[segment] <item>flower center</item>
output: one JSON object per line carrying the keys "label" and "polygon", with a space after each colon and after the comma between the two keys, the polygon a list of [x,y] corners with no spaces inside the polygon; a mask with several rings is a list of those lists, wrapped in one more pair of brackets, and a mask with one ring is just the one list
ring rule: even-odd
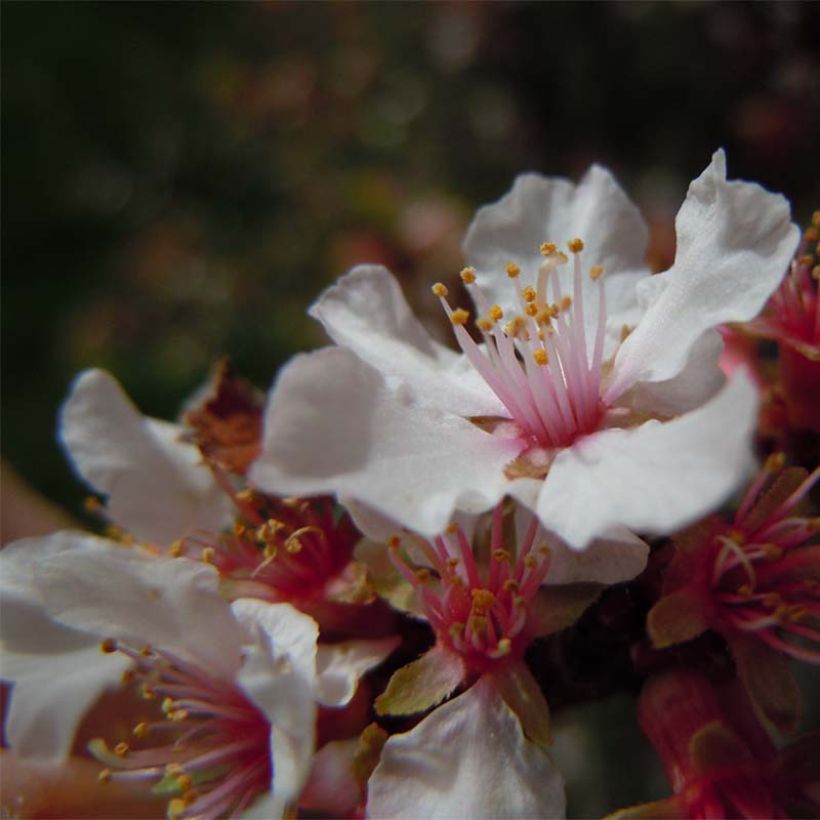
{"label": "flower center", "polygon": [[568,263],[568,257],[549,242],[541,245],[542,261],[532,285],[521,286],[521,269],[514,263],[509,263],[505,270],[515,289],[518,311],[506,317],[500,305],[491,305],[477,283],[475,269],[465,268],[460,275],[481,314],[475,323],[483,338],[483,348],[476,343],[465,328],[470,313],[462,308],[452,309],[447,301],[448,290],[440,282],[433,287],[453,325],[455,336],[463,352],[521,429],[535,445],[548,448],[568,446],[576,439],[599,428],[607,407],[601,396],[604,339],[607,313],[601,266],[593,266],[589,271],[590,278],[597,283],[598,301],[594,336],[590,347],[585,329],[584,274],[581,262],[582,240],[574,239],[567,244],[574,257],[572,294],[562,292],[558,268]]}
{"label": "flower center", "polygon": [[270,599],[308,597],[314,594],[322,594],[328,582],[339,575],[350,562],[357,535],[348,515],[336,516],[332,499],[325,497],[314,499],[279,499],[246,489],[238,492],[229,491],[240,515],[232,530],[218,535],[203,534],[184,538],[172,546],[170,553],[199,559],[216,566],[222,576],[236,583],[243,594]]}
{"label": "flower center", "polygon": [[781,473],[775,456],[745,494],[731,530],[716,537],[711,579],[713,598],[721,608],[722,616],[734,627],[754,634],[773,647],[805,661],[820,663],[820,583],[816,576],[820,555],[820,545],[807,543],[820,531],[820,520],[794,515],[794,509],[820,477],[820,467],[807,477],[804,470],[792,469]]}
{"label": "flower center", "polygon": [[[239,814],[259,795],[269,789],[271,784],[270,725],[267,719],[234,683],[210,676],[198,667],[171,655],[148,648],[137,650],[118,642],[107,640],[100,645],[104,652],[120,651],[134,661],[134,667],[126,673],[126,680],[139,683],[143,697],[148,700],[161,699],[164,720],[139,722],[133,729],[137,749],[122,741],[110,750],[102,739],[92,740],[91,751],[107,768],[100,773],[100,781],[122,780],[155,782],[155,791],[172,795],[167,808],[170,818],[211,817]],[[144,739],[156,740],[156,746],[143,746]]]}
{"label": "flower center", "polygon": [[531,517],[527,530],[516,551],[505,549],[503,501],[493,510],[490,534],[489,559],[480,566],[468,537],[459,525],[452,525],[446,533],[430,541],[411,535],[412,543],[418,547],[429,566],[411,567],[400,554],[397,537],[390,542],[392,561],[405,579],[416,588],[427,618],[441,643],[462,656],[471,668],[481,672],[505,659],[521,657],[532,639],[528,629],[531,602],[548,572],[550,560],[547,546],[533,547],[539,523],[536,517]]}

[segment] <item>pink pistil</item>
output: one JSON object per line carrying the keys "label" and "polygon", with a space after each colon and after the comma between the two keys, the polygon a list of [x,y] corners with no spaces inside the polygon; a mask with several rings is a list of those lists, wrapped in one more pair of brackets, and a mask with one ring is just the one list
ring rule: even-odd
{"label": "pink pistil", "polygon": [[101,780],[139,780],[163,784],[163,790],[174,795],[168,805],[169,818],[213,818],[237,815],[258,796],[271,788],[270,722],[233,682],[213,677],[197,666],[172,655],[147,648],[138,651],[126,645],[105,641],[102,649],[107,652],[119,651],[133,660],[135,665],[128,678],[139,683],[146,699],[160,699],[166,720],[138,724],[133,731],[138,739],[154,739],[156,745],[131,749],[128,744],[117,744],[112,753],[101,740],[92,745],[92,751],[108,767],[101,774]]}

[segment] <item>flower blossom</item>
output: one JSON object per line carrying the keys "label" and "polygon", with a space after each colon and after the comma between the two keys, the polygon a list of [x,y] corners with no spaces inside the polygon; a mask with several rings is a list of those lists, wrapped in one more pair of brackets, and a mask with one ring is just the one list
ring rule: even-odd
{"label": "flower blossom", "polygon": [[798,514],[798,508],[820,477],[820,466],[810,475],[801,468],[784,469],[782,456],[772,455],[745,494],[731,523],[714,517],[692,528],[675,540],[676,552],[664,575],[664,594],[649,613],[647,627],[654,646],[661,648],[692,639],[709,628],[723,635],[736,661],[741,678],[764,712],[782,731],[794,730],[797,719],[797,690],[788,673],[783,655],[815,664],[820,663],[820,546],[816,542],[820,519]]}
{"label": "flower blossom", "polygon": [[78,724],[104,690],[119,682],[137,685],[146,701],[146,716],[134,722],[132,739],[121,738],[109,749],[103,737],[91,749],[106,765],[101,780],[143,781],[168,795],[171,817],[216,817],[240,812],[252,805],[264,816],[278,816],[298,798],[311,770],[318,705],[343,706],[354,696],[359,676],[382,661],[395,645],[393,639],[318,646],[318,628],[314,620],[288,605],[244,598],[229,604],[220,593],[216,569],[191,560],[161,558],[99,538],[61,532],[47,538],[16,541],[1,552],[3,675],[14,684],[7,727],[10,748],[26,758],[60,760],[69,751]]}
{"label": "flower blossom", "polygon": [[637,707],[640,725],[659,755],[674,793],[671,797],[621,810],[609,816],[609,820],[645,820],[662,817],[720,820],[731,818],[779,818],[816,816],[820,806],[818,799],[820,738],[816,732],[779,751],[758,722],[750,703],[734,679],[715,684],[699,671],[676,669],[649,680],[643,690]]}
{"label": "flower blossom", "polygon": [[[563,781],[544,749],[550,744],[549,708],[523,657],[534,639],[570,625],[601,592],[602,584],[577,582],[604,577],[608,583],[616,580],[615,567],[630,578],[640,570],[645,560],[627,533],[623,541],[591,546],[583,577],[578,576],[578,566],[563,560],[570,550],[542,528],[534,515],[512,503],[501,502],[488,517],[466,517],[430,541],[410,532],[390,538],[390,557],[396,570],[415,594],[415,601],[407,601],[412,613],[428,621],[437,639],[432,649],[395,673],[374,705],[380,715],[405,716],[429,712],[412,730],[389,737],[368,786],[368,816],[562,816],[564,811]],[[556,556],[554,586],[542,587],[552,571]],[[446,743],[454,746],[446,756],[439,751]],[[512,761],[500,772],[498,760]],[[433,756],[435,777],[428,761]],[[444,779],[453,786],[442,790]]]}
{"label": "flower blossom", "polygon": [[742,373],[724,386],[717,360],[720,346],[716,325],[754,318],[778,283],[799,239],[785,200],[751,183],[727,180],[723,152],[717,152],[704,172],[691,185],[676,220],[678,247],[674,265],[665,273],[651,277],[643,264],[647,233],[641,217],[608,171],[596,166],[577,184],[531,174],[519,177],[506,197],[478,211],[464,243],[468,266],[461,276],[474,301],[477,342],[470,330],[474,315],[450,304],[445,285],[433,287],[452,323],[461,356],[433,340],[409,309],[393,276],[381,266],[359,266],[323,294],[311,310],[338,346],[297,357],[282,371],[267,406],[263,452],[250,471],[251,482],[266,491],[302,495],[335,492],[431,538],[444,530],[454,511],[485,512],[509,494],[536,512],[543,523],[573,547],[581,548],[616,524],[647,532],[669,532],[711,509],[732,491],[748,470],[756,407],[755,391]]}

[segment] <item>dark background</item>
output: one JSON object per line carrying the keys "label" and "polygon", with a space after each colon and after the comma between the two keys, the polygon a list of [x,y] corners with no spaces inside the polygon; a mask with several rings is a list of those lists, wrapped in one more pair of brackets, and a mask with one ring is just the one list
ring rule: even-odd
{"label": "dark background", "polygon": [[[674,253],[671,222],[687,187],[720,145],[727,149],[731,176],[751,178],[788,196],[802,225],[820,202],[817,147],[820,143],[820,5],[813,3],[276,3],[10,3],[2,5],[2,80],[3,456],[36,488],[76,513],[84,494],[55,442],[55,413],[74,373],[92,364],[111,369],[145,412],[168,418],[204,379],[214,358],[229,352],[239,370],[265,387],[292,352],[321,344],[321,334],[303,312],[319,290],[356,261],[383,261],[403,278],[408,295],[424,312],[430,283],[460,268],[459,240],[475,206],[503,194],[517,172],[530,169],[577,178],[593,160],[612,167],[654,228],[649,262],[663,269]],[[599,705],[596,725],[610,725],[599,742],[578,736],[568,749],[583,749],[576,778],[591,783],[597,757],[623,773],[624,754],[636,763],[633,773],[599,779],[595,788],[570,791],[574,812],[592,814],[652,795],[642,748],[626,701]]]}

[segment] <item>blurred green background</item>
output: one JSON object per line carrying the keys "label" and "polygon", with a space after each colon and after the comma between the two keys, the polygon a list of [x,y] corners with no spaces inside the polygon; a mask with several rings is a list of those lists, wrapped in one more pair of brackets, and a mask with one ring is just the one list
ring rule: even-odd
{"label": "blurred green background", "polygon": [[[437,320],[428,285],[460,268],[460,238],[475,207],[502,194],[522,169],[578,177],[593,160],[613,168],[654,227],[650,263],[661,269],[673,254],[671,222],[687,186],[719,145],[728,150],[731,176],[751,178],[788,195],[802,224],[820,201],[817,149],[820,139],[820,5],[809,3],[137,3],[4,3],[2,9],[2,301],[3,456],[39,490],[76,513],[84,494],[55,442],[55,413],[74,373],[92,364],[113,370],[143,411],[168,418],[204,379],[214,359],[229,352],[239,371],[266,387],[289,355],[323,341],[304,310],[321,288],[357,261],[383,261],[402,277],[410,299]],[[648,795],[639,775],[575,797],[575,811],[588,814]],[[625,746],[638,749],[637,728],[608,734],[609,742],[631,732]]]}

